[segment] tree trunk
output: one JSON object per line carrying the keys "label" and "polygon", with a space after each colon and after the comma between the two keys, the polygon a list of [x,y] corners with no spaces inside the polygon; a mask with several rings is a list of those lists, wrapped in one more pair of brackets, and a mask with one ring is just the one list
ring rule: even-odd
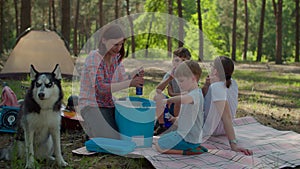
{"label": "tree trunk", "polygon": [[64,38],[64,39],[68,44],[69,46],[70,42],[70,32],[71,28],[70,21],[70,0],[62,0],[61,3],[61,11],[62,15],[61,26],[61,31],[62,35]]}
{"label": "tree trunk", "polygon": [[18,0],[14,0],[15,15],[15,19],[16,33],[16,37],[18,37],[20,33],[19,24],[19,15],[18,4]]}
{"label": "tree trunk", "polygon": [[261,61],[262,53],[263,36],[264,28],[264,22],[265,10],[266,0],[262,0],[261,14],[260,18],[260,22],[259,33],[257,47],[257,56],[256,61],[259,62]]}
{"label": "tree trunk", "polygon": [[0,54],[4,53],[3,52],[3,46],[4,46],[3,44],[4,40],[3,35],[4,37],[4,6],[5,2],[4,0],[0,0],[0,24],[1,22],[0,26],[1,24],[0,29]]}
{"label": "tree trunk", "polygon": [[282,64],[282,8],[283,2],[282,0],[278,0],[277,5],[275,1],[276,0],[273,0],[274,14],[275,14],[276,22],[276,50],[275,63],[278,64]]}
{"label": "tree trunk", "polygon": [[135,43],[134,32],[133,21],[131,16],[130,15],[130,9],[129,11],[130,1],[128,0],[126,0],[126,9],[129,22],[130,26],[131,34],[131,46],[132,54],[132,58],[135,58]]}
{"label": "tree trunk", "polygon": [[48,25],[51,30],[52,28],[52,19],[51,21],[52,17],[51,14],[53,13],[51,11],[53,0],[49,0],[48,11]]}
{"label": "tree trunk", "polygon": [[73,44],[73,54],[76,56],[78,56],[78,47],[77,42],[78,40],[77,35],[78,37],[77,29],[78,31],[78,26],[79,10],[80,0],[77,0],[76,10],[75,21],[74,29]]}
{"label": "tree trunk", "polygon": [[300,18],[299,13],[299,0],[295,0],[296,10],[296,27],[295,25],[296,31],[296,35],[295,39],[296,43],[295,42],[296,47],[295,58],[295,62],[299,62],[299,39],[300,41],[299,37],[300,35],[299,24],[300,20],[299,16]]}
{"label": "tree trunk", "polygon": [[204,57],[204,44],[203,33],[202,22],[201,7],[201,0],[197,0],[197,7],[198,19],[198,23],[199,33],[198,31],[199,37],[199,46],[198,61],[203,61]]}
{"label": "tree trunk", "polygon": [[173,6],[173,2],[172,0],[168,0],[168,15],[169,13],[168,20],[167,35],[167,41],[168,53],[168,57],[170,57],[171,59],[172,55],[172,37],[169,35],[171,35],[172,23]]}
{"label": "tree trunk", "polygon": [[51,2],[52,10],[52,14],[53,26],[53,30],[56,30],[56,20],[55,7],[55,1],[54,0],[50,0],[53,2]]}
{"label": "tree trunk", "polygon": [[183,22],[182,7],[182,0],[177,0],[178,8],[179,25],[179,27],[178,31],[179,35],[178,39],[179,37],[178,47],[183,47],[184,41],[184,33]]}
{"label": "tree trunk", "polygon": [[249,23],[248,14],[248,9],[247,0],[244,0],[245,14],[245,30],[244,45],[243,60],[247,60],[247,56],[248,44],[248,21]]}
{"label": "tree trunk", "polygon": [[237,0],[234,0],[234,9],[233,13],[234,11],[233,19],[232,34],[232,56],[231,56],[233,61],[236,61],[236,28],[237,12]]}
{"label": "tree trunk", "polygon": [[31,0],[22,0],[21,3],[21,27],[20,32],[24,32],[27,29],[31,27]]}
{"label": "tree trunk", "polygon": [[119,4],[118,6],[119,0],[115,0],[115,19],[118,19],[119,17]]}
{"label": "tree trunk", "polygon": [[99,0],[99,24],[100,28],[104,25],[104,21],[103,6],[103,0]]}

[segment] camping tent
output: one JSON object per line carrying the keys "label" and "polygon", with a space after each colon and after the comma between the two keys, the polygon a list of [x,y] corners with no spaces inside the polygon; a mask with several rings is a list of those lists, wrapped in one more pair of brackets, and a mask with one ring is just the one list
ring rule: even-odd
{"label": "camping tent", "polygon": [[74,62],[63,40],[56,32],[47,30],[31,30],[19,38],[16,45],[7,60],[0,74],[0,77],[8,77],[23,76],[29,73],[31,64],[40,72],[52,72],[56,64],[60,65],[62,76],[66,77],[74,75],[79,75],[74,67]]}

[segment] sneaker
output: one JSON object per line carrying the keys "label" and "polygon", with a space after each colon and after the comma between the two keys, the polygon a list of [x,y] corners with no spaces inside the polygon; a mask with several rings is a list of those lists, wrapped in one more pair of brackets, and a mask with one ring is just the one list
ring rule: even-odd
{"label": "sneaker", "polygon": [[167,130],[169,128],[164,127],[163,123],[162,125],[161,123],[154,131],[154,136],[160,135],[161,134]]}

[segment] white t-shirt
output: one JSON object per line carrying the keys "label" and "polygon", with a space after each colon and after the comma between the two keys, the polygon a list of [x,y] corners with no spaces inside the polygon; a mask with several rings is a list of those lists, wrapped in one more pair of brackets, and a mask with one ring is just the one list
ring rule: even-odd
{"label": "white t-shirt", "polygon": [[[229,88],[226,87],[224,81],[220,82],[216,82],[210,85],[210,86],[206,95],[204,99],[204,121],[206,122],[207,118],[208,120],[208,116],[210,113],[210,117],[214,119],[214,121],[209,121],[209,124],[204,124],[207,125],[211,125],[210,128],[215,128],[213,135],[221,135],[225,134],[223,123],[221,120],[221,116],[218,116],[215,105],[214,104],[215,101],[227,101],[229,105],[231,114],[232,120],[234,119],[236,114],[238,103],[238,86],[235,80],[231,79],[232,84],[231,84]],[[204,135],[211,135],[209,134],[208,134],[206,130]]]}
{"label": "white t-shirt", "polygon": [[203,124],[203,108],[204,100],[201,89],[197,88],[189,92],[188,95],[192,97],[193,99],[193,104],[181,104],[181,107],[178,119],[178,125],[177,132],[183,137],[186,142],[193,143],[195,144],[202,143],[202,129],[201,131]]}

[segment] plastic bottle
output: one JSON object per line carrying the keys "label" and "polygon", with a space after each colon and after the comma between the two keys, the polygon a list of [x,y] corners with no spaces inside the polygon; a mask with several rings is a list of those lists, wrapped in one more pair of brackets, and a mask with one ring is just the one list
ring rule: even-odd
{"label": "plastic bottle", "polygon": [[136,95],[143,95],[143,87],[136,87]]}
{"label": "plastic bottle", "polygon": [[172,122],[168,120],[171,118],[171,114],[169,113],[169,109],[167,105],[166,106],[164,110],[164,125],[167,129],[168,128],[172,125]]}
{"label": "plastic bottle", "polygon": [[[136,95],[143,95],[143,87],[137,87],[136,88]],[[140,72],[135,75],[137,76],[141,75],[140,74]],[[138,71],[143,71],[143,68],[142,68]],[[142,84],[140,85],[142,86]]]}

